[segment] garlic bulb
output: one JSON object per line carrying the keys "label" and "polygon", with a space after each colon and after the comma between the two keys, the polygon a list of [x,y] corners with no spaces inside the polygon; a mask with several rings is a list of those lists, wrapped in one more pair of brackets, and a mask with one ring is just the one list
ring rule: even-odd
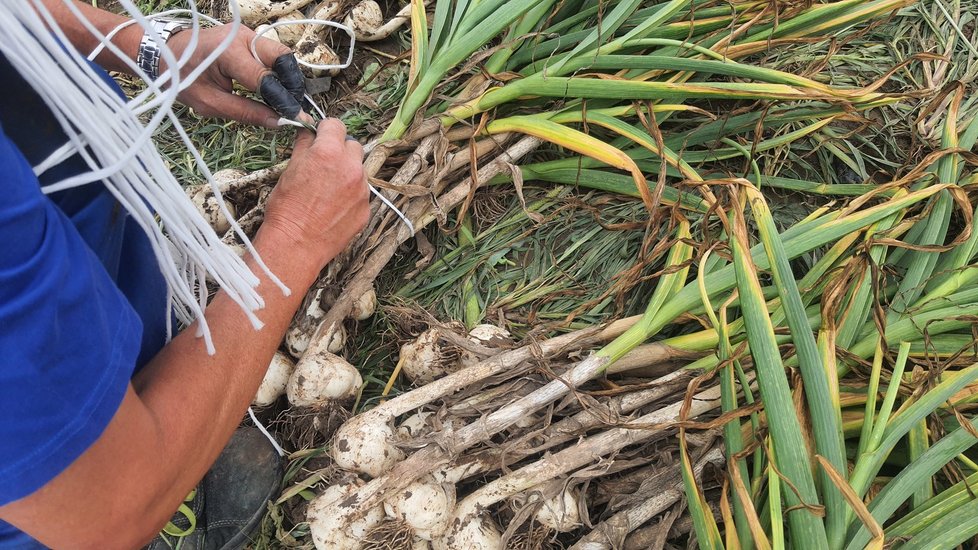
{"label": "garlic bulb", "polygon": [[363,0],[352,9],[350,13],[344,21],[345,24],[353,29],[358,41],[364,42],[379,41],[387,38],[399,30],[410,20],[411,4],[407,4],[393,17],[385,23],[383,17],[380,6],[373,0]]}
{"label": "garlic bulb", "polygon": [[242,22],[249,26],[254,26],[272,19],[300,9],[311,2],[313,0],[286,0],[282,1],[264,0],[239,0],[238,2]]}
{"label": "garlic bulb", "polygon": [[420,411],[405,418],[398,426],[396,432],[397,438],[403,441],[407,441],[425,434],[431,430],[431,426],[427,422],[427,418],[434,414],[433,412],[424,411]]}
{"label": "garlic bulb", "polygon": [[293,325],[287,330],[285,337],[285,343],[289,353],[294,359],[300,359],[308,347],[311,334],[301,326]]}
{"label": "garlic bulb", "polygon": [[331,329],[326,332],[325,338],[327,341],[327,350],[331,353],[340,353],[343,349],[345,345],[347,336],[346,330],[342,324],[338,324],[331,327]]}
{"label": "garlic bulb", "polygon": [[[296,44],[294,51],[296,58],[303,62],[314,65],[339,65],[341,61],[338,55],[324,42],[319,37],[315,37],[308,39],[304,37]],[[315,76],[335,76],[340,70],[334,69],[327,70],[310,68],[306,68]]]}
{"label": "garlic bulb", "polygon": [[358,40],[368,40],[384,23],[382,10],[379,4],[374,0],[363,0],[354,6],[344,20],[344,24],[353,29],[355,35]]}
{"label": "garlic bulb", "polygon": [[[507,347],[513,344],[511,334],[505,329],[489,324],[481,324],[472,328],[469,332],[467,338],[474,343],[484,347],[493,348]],[[464,350],[460,354],[459,362],[462,367],[467,367],[480,362],[482,358],[471,352]]]}
{"label": "garlic bulb", "polygon": [[238,243],[235,243],[228,246],[237,256],[244,258],[248,251],[246,247],[242,244]]}
{"label": "garlic bulb", "polygon": [[[297,359],[301,359],[305,353],[309,346],[314,328],[305,330],[302,326],[294,325],[287,330],[285,337],[286,346],[290,354]],[[345,328],[341,325],[335,325],[333,330],[328,332],[325,338],[327,339],[326,347],[326,351],[333,354],[339,354],[343,349],[345,345],[347,334]]]}
{"label": "garlic bulb", "polygon": [[568,489],[563,491],[558,495],[545,501],[535,513],[535,518],[539,523],[559,532],[567,532],[572,531],[582,525],[579,509],[580,496],[575,491]]}
{"label": "garlic bulb", "polygon": [[315,329],[316,320],[320,319],[326,315],[326,311],[321,306],[324,289],[318,288],[306,309],[303,317],[293,321],[286,333],[285,338],[286,346],[290,354],[297,359],[301,358],[308,347],[312,333]]}
{"label": "garlic bulb", "polygon": [[[280,41],[284,44],[293,48],[302,36],[305,29],[305,24],[294,23],[282,25],[275,28]],[[305,19],[304,13],[298,11],[294,11],[286,14],[279,18],[276,22],[285,22]]]}
{"label": "garlic bulb", "polygon": [[427,384],[452,372],[458,368],[453,354],[443,347],[440,341],[441,331],[437,328],[433,328],[424,332],[415,340],[401,346],[399,359],[402,371],[407,378],[418,385]]}
{"label": "garlic bulb", "polygon": [[[331,20],[335,18],[339,15],[342,4],[336,0],[324,0],[313,10],[313,14],[309,19],[324,20]],[[318,25],[311,25],[305,29],[304,36],[309,36],[317,33],[323,30],[323,27]]]}
{"label": "garlic bulb", "polygon": [[313,353],[306,353],[298,363],[289,380],[287,387],[288,400],[293,406],[301,407],[322,406],[331,401],[342,401],[354,398],[363,382],[357,369],[340,357],[324,351]]}
{"label": "garlic bulb", "polygon": [[440,435],[446,437],[451,437],[453,433],[465,427],[466,423],[464,419],[453,415],[448,415],[443,418],[436,418],[434,412],[421,410],[403,419],[397,426],[396,434],[399,441],[409,441],[433,433],[437,430]]}
{"label": "garlic bulb", "polygon": [[383,508],[378,506],[367,511],[362,517],[349,519],[349,509],[356,507],[356,499],[350,500],[365,483],[354,475],[326,488],[323,492],[310,502],[306,514],[314,544],[318,550],[359,550],[368,531],[380,524],[384,518]]}
{"label": "garlic bulb", "polygon": [[[296,58],[303,62],[318,65],[335,65],[340,64],[340,58],[325,42],[324,38],[328,28],[320,25],[308,24],[305,28],[293,48]],[[342,6],[337,0],[326,0],[316,7],[311,19],[322,20],[332,20],[338,15]],[[305,68],[315,76],[323,76],[327,75],[334,76],[338,73],[338,69],[328,70],[311,69]]]}
{"label": "garlic bulb", "polygon": [[384,507],[388,516],[403,521],[412,528],[418,537],[428,540],[441,536],[447,528],[455,506],[455,485],[439,483],[429,475],[412,483],[385,501]]}
{"label": "garlic bulb", "polygon": [[357,321],[362,321],[371,317],[376,310],[378,302],[375,288],[371,288],[355,300],[352,306],[350,317]]}
{"label": "garlic bulb", "polygon": [[499,550],[503,549],[502,536],[499,530],[491,520],[479,515],[456,519],[452,521],[448,530],[444,535],[432,541],[434,550]]}
{"label": "garlic bulb", "polygon": [[344,423],[334,435],[331,446],[331,454],[337,466],[347,470],[366,474],[372,477],[378,477],[387,471],[404,458],[404,453],[394,445],[394,433],[389,421],[366,420],[374,417],[357,416]]}
{"label": "garlic bulb", "polygon": [[269,24],[263,24],[258,26],[255,30],[256,34],[260,35],[261,37],[273,40],[277,42],[282,43],[281,39],[276,28],[272,28]]}
{"label": "garlic bulb", "polygon": [[213,173],[213,179],[218,188],[222,193],[227,192],[236,181],[248,175],[247,171],[235,168],[226,168]]}
{"label": "garlic bulb", "polygon": [[[230,223],[220,208],[216,197],[210,185],[204,184],[188,189],[188,193],[197,210],[218,235],[222,235],[230,229]],[[221,170],[213,174],[213,179],[219,191],[223,194],[228,190],[233,182],[247,174],[243,171],[234,168]],[[234,205],[225,200],[224,203],[233,217],[237,215]]]}
{"label": "garlic bulb", "polygon": [[271,405],[281,396],[285,394],[290,377],[295,367],[295,365],[291,358],[280,352],[276,352],[273,357],[271,362],[259,387],[253,400],[253,404],[260,407]]}

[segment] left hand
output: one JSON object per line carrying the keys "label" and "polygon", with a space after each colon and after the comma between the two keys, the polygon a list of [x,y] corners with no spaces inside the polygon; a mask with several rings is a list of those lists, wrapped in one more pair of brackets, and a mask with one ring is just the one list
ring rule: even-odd
{"label": "left hand", "polygon": [[[197,79],[193,84],[179,95],[178,99],[200,115],[227,118],[268,128],[278,128],[277,120],[282,116],[293,118],[300,112],[304,81],[290,49],[276,41],[262,37],[256,42],[257,61],[250,51],[250,44],[255,35],[251,29],[242,26],[227,49]],[[229,25],[201,29],[195,50],[181,72],[184,76],[194,69],[224,40],[231,29]],[[177,58],[181,56],[192,36],[191,31],[186,30],[172,36],[166,44]],[[249,90],[258,92],[275,110],[264,104],[235,94],[232,88],[233,82],[237,82]],[[160,74],[166,69],[165,62],[161,60]]]}

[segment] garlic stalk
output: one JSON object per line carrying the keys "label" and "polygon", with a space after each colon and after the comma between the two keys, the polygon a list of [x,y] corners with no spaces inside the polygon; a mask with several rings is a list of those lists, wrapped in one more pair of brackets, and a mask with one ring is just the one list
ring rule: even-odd
{"label": "garlic stalk", "polygon": [[[595,457],[606,455],[624,447],[648,440],[665,430],[669,424],[677,421],[684,402],[678,402],[640,417],[629,423],[633,426],[641,425],[647,428],[641,430],[630,427],[618,427],[583,439],[577,444],[545,457],[516,471],[490,482],[469,495],[458,504],[455,513],[455,522],[465,522],[470,517],[477,517],[481,512],[499,501],[568,473],[593,461]],[[688,414],[688,418],[695,418],[720,406],[720,387],[712,387],[693,396]]]}

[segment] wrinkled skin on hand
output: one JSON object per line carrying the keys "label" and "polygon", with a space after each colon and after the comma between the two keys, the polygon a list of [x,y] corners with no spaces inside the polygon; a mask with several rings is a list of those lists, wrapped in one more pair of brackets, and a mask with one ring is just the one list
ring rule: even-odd
{"label": "wrinkled skin on hand", "polygon": [[[268,128],[276,128],[279,116],[293,119],[299,116],[304,88],[304,79],[290,49],[280,43],[262,37],[257,40],[255,49],[259,59],[255,59],[250,50],[250,44],[255,36],[254,31],[242,26],[225,52],[201,74],[192,86],[182,92],[177,98],[201,116],[227,118]],[[202,29],[199,34],[198,44],[182,72],[184,76],[201,64],[209,53],[219,46],[232,28],[227,25]],[[173,35],[167,43],[178,59],[189,43],[192,32],[185,31]],[[235,94],[232,90],[234,81],[251,91],[258,91],[268,105]],[[165,67],[165,62],[161,62],[161,74]]]}
{"label": "wrinkled skin on hand", "polygon": [[293,157],[268,200],[263,228],[281,232],[303,249],[304,253],[317,255],[314,259],[323,265],[342,250],[365,225],[369,215],[369,193],[362,164],[363,150],[358,142],[346,139],[346,127],[337,119],[328,119],[319,123],[316,136],[305,130],[298,131]]}

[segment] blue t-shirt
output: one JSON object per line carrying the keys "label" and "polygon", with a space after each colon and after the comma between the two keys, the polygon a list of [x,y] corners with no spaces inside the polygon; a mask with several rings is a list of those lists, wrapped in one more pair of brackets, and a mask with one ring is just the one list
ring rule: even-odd
{"label": "blue t-shirt", "polygon": [[[46,197],[40,187],[88,169],[78,156],[36,178],[31,169],[67,140],[54,117],[33,91],[0,54],[0,81],[5,85],[0,101],[0,284],[0,464],[0,506],[28,496],[62,472],[100,436],[119,407],[133,372],[156,354],[165,342],[166,288],[147,238],[102,184],[92,184]],[[42,547],[36,541],[0,520],[0,549]]]}

